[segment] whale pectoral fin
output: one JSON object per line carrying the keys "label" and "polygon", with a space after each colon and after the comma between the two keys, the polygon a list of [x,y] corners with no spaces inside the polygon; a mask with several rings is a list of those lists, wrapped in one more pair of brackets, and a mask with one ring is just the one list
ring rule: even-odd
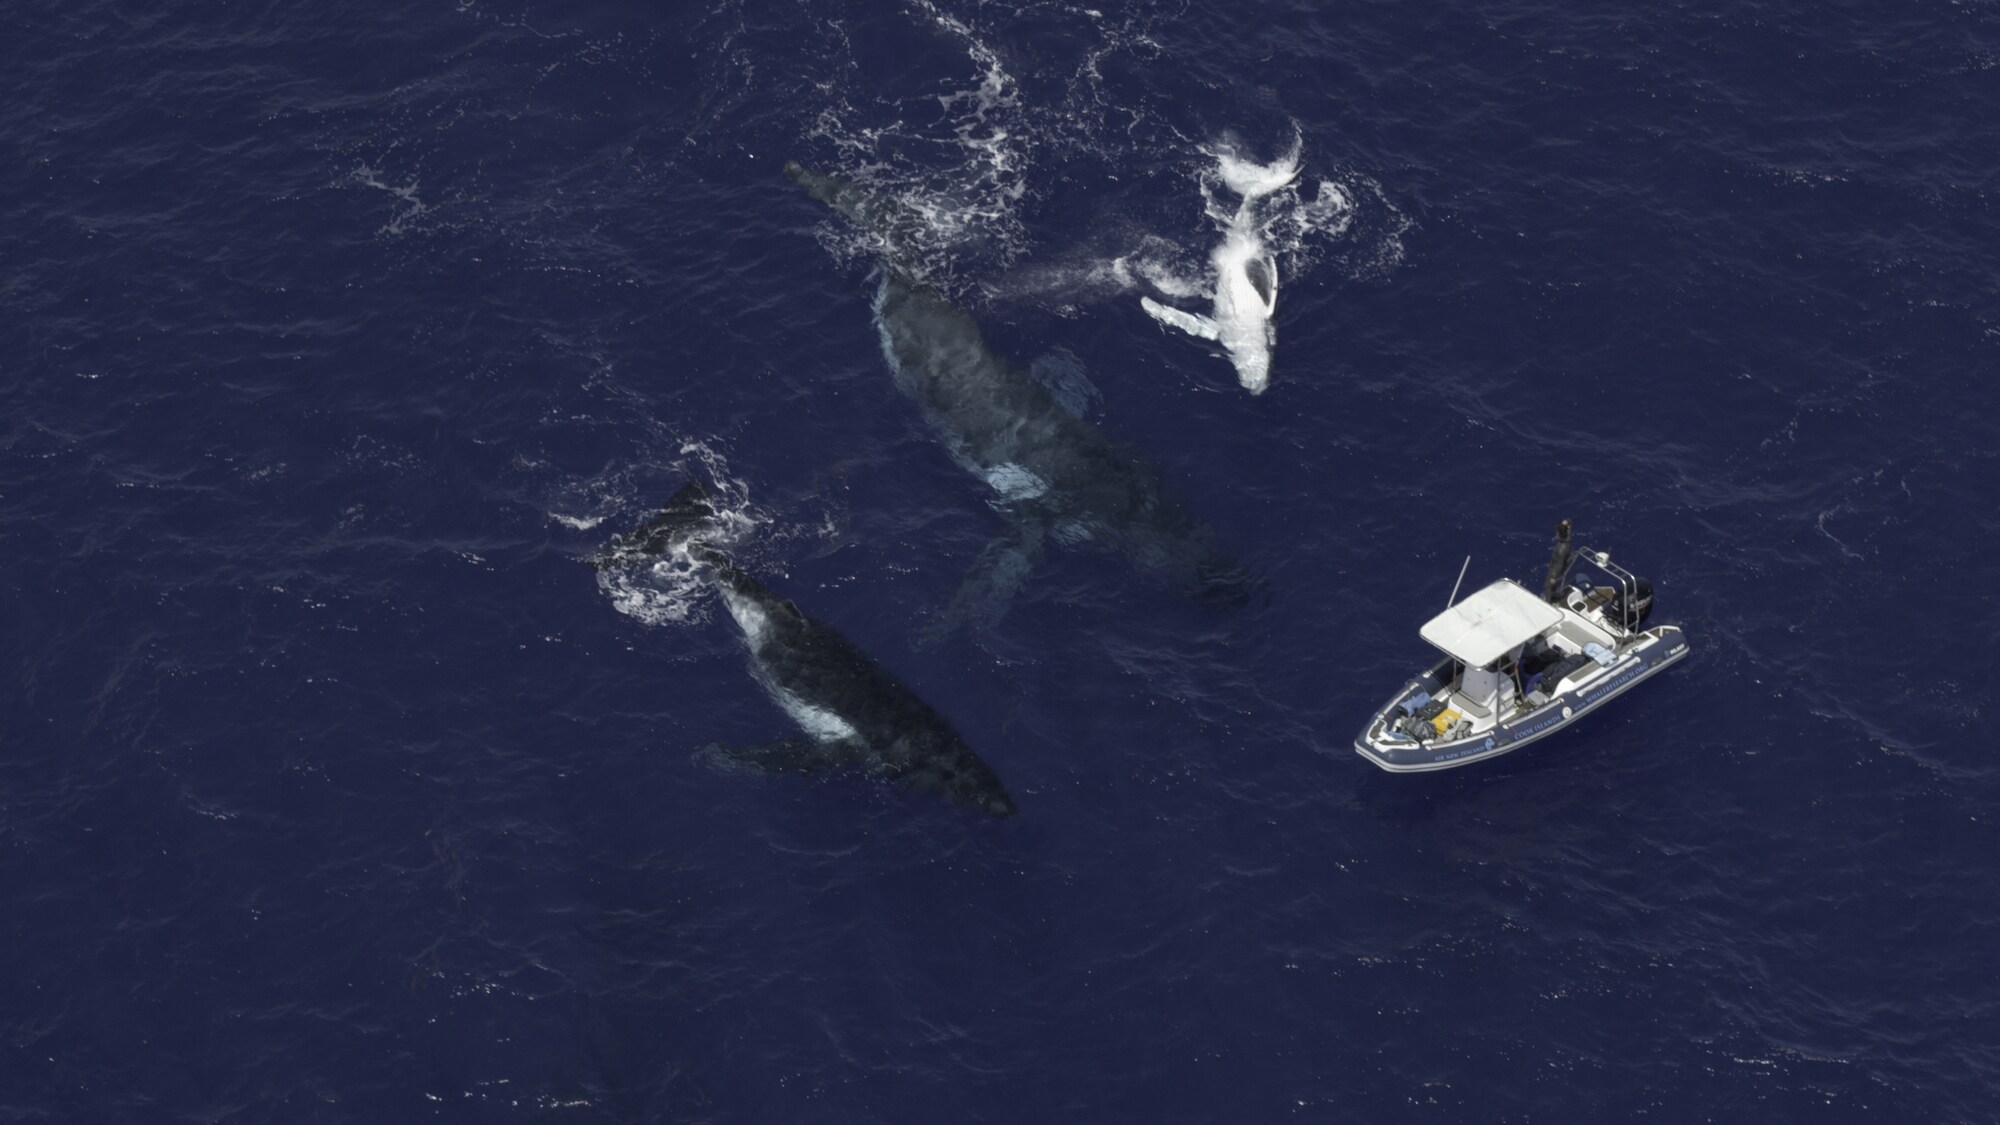
{"label": "whale pectoral fin", "polygon": [[696,758],[711,766],[726,770],[741,770],[770,773],[818,774],[859,764],[865,757],[865,749],[858,742],[846,741],[823,742],[805,737],[792,737],[750,747],[731,747],[712,742],[697,753]]}
{"label": "whale pectoral fin", "polygon": [[1219,326],[1211,319],[1164,305],[1148,297],[1141,297],[1141,303],[1143,308],[1158,321],[1197,337],[1213,341],[1219,339]]}
{"label": "whale pectoral fin", "polygon": [[1037,358],[1029,367],[1029,376],[1044,387],[1058,406],[1073,416],[1083,419],[1101,398],[1101,393],[1090,379],[1086,367],[1078,357],[1067,349],[1058,347]]}
{"label": "whale pectoral fin", "polygon": [[917,647],[933,647],[967,623],[991,627],[1004,617],[1014,597],[1026,585],[1043,550],[1046,534],[1038,524],[1022,527],[1017,534],[999,537],[985,547],[948,605],[936,613],[918,634]]}

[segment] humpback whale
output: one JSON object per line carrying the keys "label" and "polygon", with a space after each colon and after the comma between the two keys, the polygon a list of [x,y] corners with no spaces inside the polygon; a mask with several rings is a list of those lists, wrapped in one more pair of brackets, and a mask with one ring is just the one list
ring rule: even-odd
{"label": "humpback whale", "polygon": [[994,505],[1017,523],[1016,533],[991,544],[942,622],[946,629],[972,613],[994,620],[1027,577],[1045,543],[1090,544],[1119,553],[1141,570],[1209,599],[1234,603],[1243,601],[1249,589],[1241,568],[1215,549],[1212,532],[1167,494],[1153,465],[1115,445],[1029,372],[991,349],[974,318],[899,264],[899,248],[919,219],[889,197],[788,161],[784,171],[813,197],[881,239],[883,252],[880,284],[872,304],[883,353],[902,393],[914,400],[954,461],[990,488]]}
{"label": "humpback whale", "polygon": [[679,551],[712,574],[716,591],[745,639],[756,679],[805,735],[750,749],[713,748],[729,760],[761,769],[809,772],[853,767],[970,809],[998,817],[1013,816],[1017,807],[998,778],[943,717],[836,631],[813,619],[757,581],[702,535],[716,512],[706,486],[692,478],[657,515],[631,533],[617,538],[595,562],[600,568],[628,565]]}
{"label": "humpback whale", "polygon": [[1276,261],[1261,239],[1256,204],[1259,199],[1287,186],[1298,174],[1298,154],[1297,149],[1271,166],[1254,165],[1224,153],[1219,168],[1223,181],[1242,197],[1237,210],[1228,220],[1224,239],[1210,255],[1217,276],[1211,316],[1196,315],[1142,296],[1141,307],[1161,323],[1221,344],[1237,371],[1240,383],[1253,394],[1260,394],[1268,387],[1271,350],[1275,343],[1274,316],[1278,282]]}

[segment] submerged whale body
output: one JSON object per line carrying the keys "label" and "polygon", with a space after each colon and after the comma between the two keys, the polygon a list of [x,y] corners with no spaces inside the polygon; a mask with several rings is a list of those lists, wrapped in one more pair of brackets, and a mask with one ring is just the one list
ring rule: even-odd
{"label": "submerged whale body", "polygon": [[1044,543],[1091,544],[1118,552],[1144,571],[1218,602],[1239,603],[1248,595],[1248,584],[1240,568],[1214,548],[1211,532],[1166,494],[1155,468],[1116,446],[1031,373],[990,348],[974,318],[898,265],[897,248],[916,219],[892,199],[793,163],[785,171],[812,196],[876,234],[885,245],[882,279],[873,303],[882,350],[900,389],[916,402],[955,462],[991,488],[995,505],[1016,518],[1018,534],[991,547],[958,599],[952,616],[994,615],[1028,574]]}
{"label": "submerged whale body", "polygon": [[1001,817],[1014,815],[1017,807],[992,769],[972,751],[946,719],[837,632],[810,617],[754,579],[720,549],[702,540],[702,530],[716,513],[707,488],[691,479],[658,514],[628,535],[619,537],[597,561],[599,567],[627,565],[681,550],[713,575],[715,588],[745,638],[757,680],[798,725],[805,736],[750,749],[712,748],[732,762],[760,769],[807,772],[852,767],[979,812]]}

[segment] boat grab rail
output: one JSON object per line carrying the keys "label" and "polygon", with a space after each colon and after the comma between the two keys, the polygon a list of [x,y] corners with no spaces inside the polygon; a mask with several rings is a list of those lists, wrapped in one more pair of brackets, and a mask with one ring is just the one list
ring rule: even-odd
{"label": "boat grab rail", "polygon": [[1635,606],[1638,578],[1620,565],[1612,561],[1608,551],[1597,551],[1586,547],[1573,553],[1569,570],[1573,570],[1578,562],[1587,564],[1617,583],[1619,613],[1615,619],[1609,614],[1602,616],[1606,625],[1615,627],[1620,636],[1629,638],[1637,633],[1641,622]]}

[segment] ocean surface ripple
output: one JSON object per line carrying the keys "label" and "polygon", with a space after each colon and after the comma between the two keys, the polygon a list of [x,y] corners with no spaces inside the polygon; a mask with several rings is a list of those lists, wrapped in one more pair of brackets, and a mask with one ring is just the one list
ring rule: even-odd
{"label": "ocean surface ripple", "polygon": [[[0,294],[0,661],[0,885],[7,889],[0,1121],[1657,1121],[1990,1122],[2000,1118],[2000,767],[1993,758],[2000,369],[2000,23],[1986,0],[1647,6],[1500,0],[1478,6],[813,0],[139,8],[35,5],[0,47]],[[870,319],[881,239],[829,215],[780,174],[787,158],[826,168],[906,206],[905,265],[1135,457],[1259,579],[1248,605],[1211,606],[1145,580],[1109,551],[1045,551],[1004,616],[931,642],[930,624],[1010,522],[897,390]],[[1654,580],[1693,658],[1565,734],[1491,766],[1426,777],[1383,776],[1350,750],[1364,718],[1428,658],[1415,629],[1444,603],[1457,567],[1533,580],[1558,517]],[[705,766],[700,751],[796,734],[747,672],[740,640],[688,583],[599,581],[586,560],[695,473],[719,484],[739,521],[733,555],[918,691],[1004,779],[1020,815],[993,822],[858,775],[752,776]],[[1209,345],[1160,330],[1139,302],[1211,293],[1219,151],[1271,162],[1298,144],[1299,177],[1258,214],[1283,282],[1268,392],[1249,396]]]}

